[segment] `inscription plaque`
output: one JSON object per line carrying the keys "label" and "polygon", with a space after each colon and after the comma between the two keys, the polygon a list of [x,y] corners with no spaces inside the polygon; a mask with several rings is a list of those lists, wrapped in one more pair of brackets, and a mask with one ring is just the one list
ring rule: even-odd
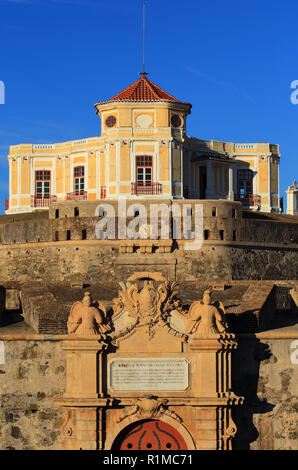
{"label": "inscription plaque", "polygon": [[183,391],[187,389],[189,385],[189,362],[185,359],[176,359],[172,358],[168,359],[128,358],[111,360],[109,367],[109,388],[114,391],[130,392],[131,391],[139,392],[144,391]]}

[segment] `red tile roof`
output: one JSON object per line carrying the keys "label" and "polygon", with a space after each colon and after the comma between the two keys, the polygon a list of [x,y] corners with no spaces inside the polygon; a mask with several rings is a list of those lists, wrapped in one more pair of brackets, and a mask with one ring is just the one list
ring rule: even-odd
{"label": "red tile roof", "polygon": [[116,101],[155,101],[164,101],[181,102],[171,95],[149,80],[147,79],[146,74],[142,74],[140,79],[135,82],[109,100],[100,103],[103,104]]}

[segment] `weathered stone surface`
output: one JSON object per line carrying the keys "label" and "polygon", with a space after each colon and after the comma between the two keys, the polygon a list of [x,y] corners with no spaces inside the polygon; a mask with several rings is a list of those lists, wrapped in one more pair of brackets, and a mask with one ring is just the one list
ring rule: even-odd
{"label": "weathered stone surface", "polygon": [[6,288],[5,291],[5,308],[8,310],[18,310],[20,307],[20,294],[19,289],[12,289]]}
{"label": "weathered stone surface", "polygon": [[186,251],[182,248],[176,250],[169,254],[134,253],[127,255],[119,254],[119,248],[116,244],[108,246],[101,242],[87,243],[78,240],[77,244],[71,241],[67,246],[60,243],[43,246],[31,246],[25,250],[19,246],[11,247],[7,250],[0,246],[0,267],[2,279],[21,282],[42,281],[50,282],[61,281],[119,281],[137,271],[161,271],[171,280],[189,280],[210,281],[260,279],[275,280],[297,279],[296,266],[297,252],[284,249],[248,248],[220,246],[208,246],[196,251]]}
{"label": "weathered stone surface", "polygon": [[[237,203],[229,201],[207,201],[203,203],[203,231],[209,234],[201,249],[188,251],[184,249],[184,241],[172,239],[172,225],[173,221],[170,216],[169,240],[162,240],[160,232],[158,240],[122,240],[117,238],[118,217],[116,201],[105,201],[116,207],[115,225],[115,240],[97,241],[95,228],[99,218],[94,216],[98,201],[79,201],[53,204],[50,210],[50,219],[48,212],[41,214],[26,214],[14,220],[9,216],[3,216],[0,220],[0,267],[3,279],[10,280],[69,280],[78,281],[84,278],[91,280],[119,280],[130,275],[137,264],[140,271],[148,269],[152,271],[159,269],[168,272],[169,279],[202,280],[257,279],[297,279],[295,261],[297,256],[298,218],[271,214],[259,214],[242,211]],[[74,204],[80,208],[80,217],[73,217]],[[217,217],[211,217],[211,207],[215,204],[217,208]],[[60,217],[54,219],[56,208],[59,208]],[[143,203],[149,209],[149,201],[138,201]],[[232,217],[233,206],[236,211],[236,216]],[[172,201],[163,201],[170,207]],[[166,245],[168,241],[172,241],[172,245]],[[195,223],[192,219],[192,231]],[[184,205],[181,201],[177,205]],[[193,205],[197,202],[191,201]]]}
{"label": "weathered stone surface", "polygon": [[[5,364],[0,365],[0,392],[1,396],[0,419],[0,449],[59,449],[62,417],[59,407],[55,404],[61,397],[65,390],[65,357],[61,341],[5,341]],[[246,403],[233,418],[238,428],[238,432],[234,445],[235,449],[271,450],[297,449],[298,375],[297,365],[291,363],[292,339],[255,340],[253,337],[245,339],[239,337],[239,349],[234,357],[232,373],[235,393],[246,397]]]}
{"label": "weathered stone surface", "polygon": [[246,402],[242,410],[238,410],[238,414],[233,418],[240,431],[234,442],[235,449],[270,450],[298,450],[297,429],[298,395],[298,372],[297,365],[292,364],[291,357],[293,349],[291,348],[292,340],[288,339],[264,340],[260,342],[252,339],[243,341],[235,355],[233,372],[235,390],[245,396]]}
{"label": "weathered stone surface", "polygon": [[[73,218],[73,204],[61,206],[59,219],[54,218],[54,207],[50,219],[46,213],[17,216],[14,221],[10,216],[0,218],[0,232],[1,310],[7,321],[7,308],[18,308],[19,294],[25,320],[36,333],[55,334],[67,332],[66,323],[71,304],[82,299],[87,286],[95,300],[101,300],[108,312],[119,291],[119,281],[125,279],[139,271],[146,272],[157,271],[170,281],[179,280],[183,303],[188,306],[203,295],[204,290],[222,282],[228,287],[214,292],[214,299],[223,302],[230,327],[238,334],[261,329],[288,327],[297,323],[296,308],[289,290],[298,288],[293,280],[297,278],[297,218],[290,219],[282,216],[247,214],[242,218],[239,212],[232,220],[229,206],[219,203],[220,217],[205,216],[204,229],[209,231],[209,238],[199,251],[185,251],[183,242],[177,241],[167,245],[164,240],[146,241],[118,240],[100,241],[95,239],[95,227],[94,206],[83,203],[80,207],[81,217]],[[62,420],[61,410],[56,404],[65,391],[66,360],[61,341],[31,340],[5,340],[5,364],[0,364],[0,445],[2,449],[59,449]],[[297,366],[290,361],[291,339],[257,340],[252,336],[246,338],[239,336],[239,348],[233,360],[233,389],[238,396],[246,396],[245,405],[232,416],[239,430],[233,446],[238,449],[297,449]],[[202,417],[211,411],[199,409],[196,424],[203,436],[205,431],[211,432]],[[81,437],[83,442],[90,418],[87,412],[81,422],[88,423]],[[170,409],[180,415],[184,413],[185,407],[178,405]],[[185,420],[190,427],[193,422],[193,414],[186,412]],[[176,341],[174,337],[161,343],[173,346]],[[267,281],[257,288],[253,281],[261,279]],[[224,231],[224,240],[220,239],[219,229]],[[210,203],[206,204],[203,210],[210,210]],[[130,338],[132,346],[136,345],[135,338]],[[147,344],[143,338],[138,344]],[[72,282],[79,287],[70,288]],[[96,382],[93,390],[96,397]]]}
{"label": "weathered stone surface", "polygon": [[56,400],[60,398],[64,390],[65,378],[65,359],[61,343],[38,341],[6,341],[5,346],[5,364],[1,364],[1,370],[5,373],[0,375],[0,393],[1,397],[0,420],[0,449],[30,450],[35,449],[43,450],[50,449],[59,449],[59,437],[62,418],[60,408],[55,405]]}

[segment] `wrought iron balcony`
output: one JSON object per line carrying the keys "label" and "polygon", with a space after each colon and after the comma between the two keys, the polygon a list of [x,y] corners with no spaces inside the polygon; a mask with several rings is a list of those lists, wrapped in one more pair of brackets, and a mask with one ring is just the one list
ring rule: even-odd
{"label": "wrought iron balcony", "polygon": [[261,196],[256,194],[245,194],[247,195],[237,194],[239,195],[235,195],[235,200],[238,201],[243,202],[241,203],[245,206],[260,206],[261,204]]}
{"label": "wrought iron balcony", "polygon": [[32,196],[31,197],[31,207],[48,207],[52,202],[56,202],[57,200],[57,196],[53,195],[34,195]]}
{"label": "wrought iron balcony", "polygon": [[78,191],[70,192],[66,193],[66,200],[86,200],[88,197],[88,195],[87,191],[82,190]]}
{"label": "wrought iron balcony", "polygon": [[159,183],[147,182],[143,182],[145,183],[131,183],[131,194],[134,195],[157,195],[161,194],[162,190],[162,185]]}

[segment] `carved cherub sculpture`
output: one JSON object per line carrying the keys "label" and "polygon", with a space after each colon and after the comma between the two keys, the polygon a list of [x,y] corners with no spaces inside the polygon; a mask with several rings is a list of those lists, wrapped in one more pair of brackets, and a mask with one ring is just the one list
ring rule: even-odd
{"label": "carved cherub sculpture", "polygon": [[90,292],[85,292],[84,297],[82,302],[78,301],[72,305],[70,313],[67,324],[68,332],[70,334],[75,334],[84,336],[89,335],[104,334],[110,329],[108,325],[105,324],[106,314],[106,310],[101,302],[97,302],[98,308],[94,306],[92,300]]}
{"label": "carved cherub sculpture", "polygon": [[211,292],[208,290],[206,290],[203,295],[203,301],[197,301],[191,304],[189,311],[189,319],[187,325],[187,334],[199,333],[198,334],[222,333],[227,331],[227,327],[222,314],[221,311],[224,312],[224,307],[220,302],[220,310],[216,305],[211,303]]}

